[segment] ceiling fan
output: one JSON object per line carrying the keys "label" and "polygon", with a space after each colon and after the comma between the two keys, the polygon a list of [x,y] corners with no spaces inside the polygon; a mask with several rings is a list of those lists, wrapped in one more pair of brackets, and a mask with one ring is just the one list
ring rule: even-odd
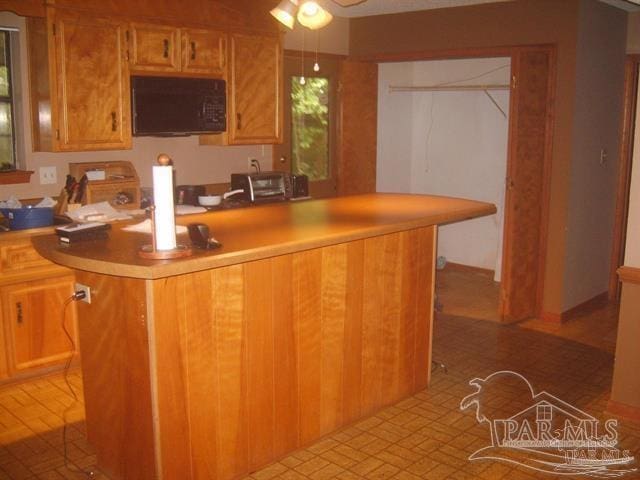
{"label": "ceiling fan", "polygon": [[[293,29],[296,18],[300,24],[312,30],[322,28],[332,21],[333,16],[315,0],[283,0],[273,9],[270,12],[278,21],[290,29]],[[343,7],[347,7],[361,3],[367,0],[331,0],[335,3]]]}

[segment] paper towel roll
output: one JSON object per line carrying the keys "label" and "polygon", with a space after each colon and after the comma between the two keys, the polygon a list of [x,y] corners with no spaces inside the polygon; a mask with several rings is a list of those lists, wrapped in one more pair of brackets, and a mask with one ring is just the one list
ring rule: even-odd
{"label": "paper towel roll", "polygon": [[170,165],[164,166],[161,165],[157,166],[153,166],[153,192],[155,208],[155,228],[156,250],[172,250],[176,248],[176,237],[174,208],[173,167]]}

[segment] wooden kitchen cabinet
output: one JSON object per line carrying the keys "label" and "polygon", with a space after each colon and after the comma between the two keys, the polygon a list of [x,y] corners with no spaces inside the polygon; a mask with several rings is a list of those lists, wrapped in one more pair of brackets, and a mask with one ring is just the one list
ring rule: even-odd
{"label": "wooden kitchen cabinet", "polygon": [[76,306],[74,302],[64,308],[65,301],[73,294],[75,281],[72,272],[66,268],[56,265],[43,258],[36,252],[31,243],[31,235],[51,232],[50,226],[32,231],[17,231],[4,234],[0,239],[0,382],[16,377],[32,376],[61,365],[75,353],[62,327],[62,314],[65,309],[65,324],[71,336],[75,339],[76,323]]}
{"label": "wooden kitchen cabinet", "polygon": [[75,352],[62,326],[62,314],[65,309],[64,324],[73,339],[75,335],[75,308],[70,305],[64,308],[64,301],[74,293],[74,275],[49,279],[31,281],[3,287],[1,293],[9,373],[17,372],[64,361]]}
{"label": "wooden kitchen cabinet", "polygon": [[244,34],[232,34],[231,39],[229,90],[228,107],[228,140],[230,144],[257,144],[278,143],[282,142],[282,46],[279,38]]}
{"label": "wooden kitchen cabinet", "polygon": [[38,151],[74,151],[124,149],[131,148],[129,84],[129,72],[126,57],[126,25],[118,21],[82,14],[49,9],[46,26],[42,19],[31,19],[28,24],[31,71],[35,73],[31,78],[31,89],[34,126],[34,149]]}
{"label": "wooden kitchen cabinet", "polygon": [[225,77],[226,59],[226,34],[221,32],[196,29],[182,29],[181,33],[182,43],[182,69],[184,72],[215,75]]}
{"label": "wooden kitchen cabinet", "polygon": [[180,32],[178,28],[162,25],[156,25],[132,23],[127,34],[129,42],[131,68],[140,71],[167,72],[175,72],[180,70]]}
{"label": "wooden kitchen cabinet", "polygon": [[69,150],[114,149],[131,148],[131,139],[129,97],[129,75],[125,55],[125,26],[118,22],[93,17],[56,15],[54,26],[58,103],[58,150]]}
{"label": "wooden kitchen cabinet", "polygon": [[173,74],[185,76],[222,78],[228,82],[228,132],[220,135],[201,136],[201,143],[228,144],[251,144],[282,143],[282,39],[275,34],[233,29],[233,33],[214,30],[148,23],[149,19],[133,17],[103,16],[48,6],[46,18],[27,18],[28,50],[34,150],[55,152],[130,149],[132,144],[130,94],[130,74]]}
{"label": "wooden kitchen cabinet", "polygon": [[185,73],[210,76],[225,77],[226,57],[226,34],[218,31],[186,28],[182,29],[164,25],[140,24],[132,23],[130,27],[128,36],[130,44],[130,55],[131,69],[135,72],[152,72]]}

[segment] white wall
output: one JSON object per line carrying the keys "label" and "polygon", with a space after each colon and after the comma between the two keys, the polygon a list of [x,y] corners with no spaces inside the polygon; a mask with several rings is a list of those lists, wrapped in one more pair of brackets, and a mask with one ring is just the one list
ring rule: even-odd
{"label": "white wall", "polygon": [[284,49],[301,50],[304,48],[305,52],[314,52],[317,44],[319,52],[348,55],[349,49],[349,19],[347,18],[334,16],[333,20],[325,27],[318,30],[312,31],[296,23],[293,30],[288,30],[284,38]]}
{"label": "white wall", "polygon": [[[624,265],[631,267],[640,268],[640,108],[636,112],[633,152],[630,192],[628,219],[627,220],[627,230]],[[640,88],[636,103],[640,106]]]}
{"label": "white wall", "polygon": [[[448,261],[495,270],[496,281],[500,279],[502,250],[502,228],[508,133],[508,121],[483,92],[439,92],[389,93],[389,85],[435,85],[474,77],[490,71],[497,71],[458,84],[509,84],[510,60],[506,58],[493,58],[381,64],[379,70],[378,136],[378,191],[422,193],[455,196],[491,202],[498,206],[498,214],[440,228],[438,254],[447,257]],[[494,91],[490,93],[508,116],[509,91]]]}
{"label": "white wall", "polygon": [[389,94],[388,85],[406,85],[412,83],[414,64],[413,62],[383,64],[379,64],[378,77],[377,158],[377,191],[384,192],[412,192],[411,173],[412,167],[414,114],[412,110],[414,95],[409,93],[401,94]]}
{"label": "white wall", "polygon": [[[576,56],[576,100],[574,104],[572,153],[568,203],[563,311],[568,310],[606,292],[609,287],[618,172],[619,138],[622,113],[626,33],[624,28],[612,28],[612,25],[623,25],[624,13],[614,7],[598,2],[581,1],[580,5],[578,41]],[[601,161],[601,150],[607,151],[607,161]]]}

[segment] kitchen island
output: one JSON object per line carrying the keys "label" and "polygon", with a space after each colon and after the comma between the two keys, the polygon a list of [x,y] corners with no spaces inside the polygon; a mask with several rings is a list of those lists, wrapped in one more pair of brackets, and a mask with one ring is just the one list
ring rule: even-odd
{"label": "kitchen island", "polygon": [[369,194],[340,198],[287,203],[179,217],[177,223],[205,222],[222,246],[220,250],[198,251],[186,259],[152,261],[137,256],[138,247],[149,242],[149,235],[126,232],[114,225],[109,239],[62,247],[52,235],[33,239],[37,251],[47,259],[75,270],[77,281],[91,288],[91,304],[78,303],[78,320],[88,439],[96,449],[99,466],[114,479],[233,479],[249,473],[341,427],[427,387],[429,381],[437,225],[495,213],[492,204],[444,197],[388,194]]}

